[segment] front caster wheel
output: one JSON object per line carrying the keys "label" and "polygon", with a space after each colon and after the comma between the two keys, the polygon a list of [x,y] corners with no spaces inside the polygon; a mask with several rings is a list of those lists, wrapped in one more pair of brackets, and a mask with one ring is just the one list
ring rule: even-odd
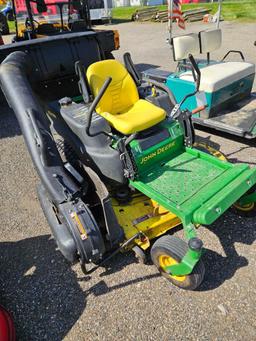
{"label": "front caster wheel", "polygon": [[187,243],[179,238],[172,236],[167,235],[160,238],[154,243],[151,249],[151,257],[153,262],[163,276],[175,285],[183,289],[189,290],[193,290],[197,288],[201,283],[204,277],[205,270],[203,262],[200,259],[194,268],[192,273],[188,275],[180,276],[171,275],[164,270],[164,267],[173,265],[179,263],[187,252],[188,247]]}
{"label": "front caster wheel", "polygon": [[135,245],[132,249],[134,251],[136,259],[138,260],[138,262],[142,264],[146,264],[147,262],[147,257],[145,253],[139,246]]}

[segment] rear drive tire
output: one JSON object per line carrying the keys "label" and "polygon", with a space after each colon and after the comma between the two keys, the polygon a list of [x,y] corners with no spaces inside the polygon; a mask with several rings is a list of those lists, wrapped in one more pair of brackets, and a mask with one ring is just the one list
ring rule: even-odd
{"label": "rear drive tire", "polygon": [[[256,215],[256,207],[255,202],[253,202],[243,205],[241,205],[237,202],[236,201],[233,205],[233,212],[238,215],[240,216],[249,217],[255,217]],[[251,194],[255,192],[256,191],[256,187],[255,185],[251,188],[250,188],[246,194]]]}
{"label": "rear drive tire", "polygon": [[179,263],[182,259],[186,253],[188,249],[187,243],[179,238],[172,236],[167,235],[158,239],[153,245],[151,249],[151,258],[153,262],[161,274],[162,275],[173,284],[183,289],[190,290],[195,290],[200,285],[203,280],[205,272],[205,268],[202,259],[198,261],[191,274],[183,276],[176,276],[168,274],[163,268],[164,266],[173,265]]}
{"label": "rear drive tire", "polygon": [[113,54],[111,52],[107,51],[105,53],[105,58],[108,59],[115,59]]}
{"label": "rear drive tire", "polygon": [[233,204],[232,209],[232,210],[236,215],[244,217],[255,217],[256,215],[256,207],[254,202],[245,205],[241,205],[237,202]]}
{"label": "rear drive tire", "polygon": [[205,152],[205,153],[213,156],[217,158],[222,161],[227,161],[227,159],[225,155],[220,151],[203,142],[195,142],[193,146],[196,149],[200,151]]}
{"label": "rear drive tire", "polygon": [[7,13],[6,17],[8,21],[14,21],[14,16],[13,11],[9,11],[11,12]]}
{"label": "rear drive tire", "polygon": [[9,33],[9,28],[7,19],[4,14],[0,13],[0,34],[3,35],[8,35]]}

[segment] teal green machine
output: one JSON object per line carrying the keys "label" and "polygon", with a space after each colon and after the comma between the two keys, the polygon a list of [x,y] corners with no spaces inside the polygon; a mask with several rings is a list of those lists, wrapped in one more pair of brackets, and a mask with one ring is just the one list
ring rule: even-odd
{"label": "teal green machine", "polygon": [[[192,33],[176,36],[172,36],[172,18],[170,18],[169,25],[170,38],[169,42],[172,48],[174,62],[177,61],[177,69],[173,72],[163,72],[159,70],[149,70],[144,73],[145,77],[164,82],[173,93],[178,104],[185,95],[194,91],[196,81],[194,72],[189,61],[189,54],[192,54],[197,60],[198,65],[201,71],[201,82],[199,92],[184,102],[181,108],[190,110],[192,113],[195,108],[201,107],[201,110],[192,117],[196,124],[205,126],[247,138],[256,138],[256,94],[252,93],[253,84],[255,75],[255,65],[251,63],[246,62],[242,52],[235,50],[228,51],[224,56],[221,61],[211,61],[210,54],[221,47],[222,39],[222,34],[219,24],[221,9],[221,0],[219,0],[219,8],[217,18],[217,23],[215,28],[204,30],[198,33]],[[230,56],[232,56],[232,61],[228,61]],[[172,13],[172,8],[170,8],[170,13]],[[172,6],[172,0],[169,5]]]}

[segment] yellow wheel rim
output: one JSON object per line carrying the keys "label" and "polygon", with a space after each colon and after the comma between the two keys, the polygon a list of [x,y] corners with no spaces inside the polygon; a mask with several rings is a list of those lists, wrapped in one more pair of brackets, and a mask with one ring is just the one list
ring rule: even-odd
{"label": "yellow wheel rim", "polygon": [[[179,263],[173,258],[168,255],[160,255],[159,260],[159,264],[163,271],[165,271],[164,269],[165,267],[177,264]],[[168,274],[173,279],[177,281],[182,282],[186,279],[186,276],[178,276]]]}
{"label": "yellow wheel rim", "polygon": [[240,203],[236,203],[235,202],[234,207],[241,211],[248,212],[253,210],[255,205],[253,201],[252,203],[250,203],[243,205],[238,204]]}

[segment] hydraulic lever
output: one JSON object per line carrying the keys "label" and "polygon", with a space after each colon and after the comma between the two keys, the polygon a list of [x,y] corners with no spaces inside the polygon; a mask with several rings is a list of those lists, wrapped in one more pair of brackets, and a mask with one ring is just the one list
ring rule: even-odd
{"label": "hydraulic lever", "polygon": [[75,71],[79,79],[78,84],[79,90],[82,96],[84,101],[87,105],[88,102],[89,104],[90,98],[86,81],[84,67],[81,61],[77,61],[75,64]]}

